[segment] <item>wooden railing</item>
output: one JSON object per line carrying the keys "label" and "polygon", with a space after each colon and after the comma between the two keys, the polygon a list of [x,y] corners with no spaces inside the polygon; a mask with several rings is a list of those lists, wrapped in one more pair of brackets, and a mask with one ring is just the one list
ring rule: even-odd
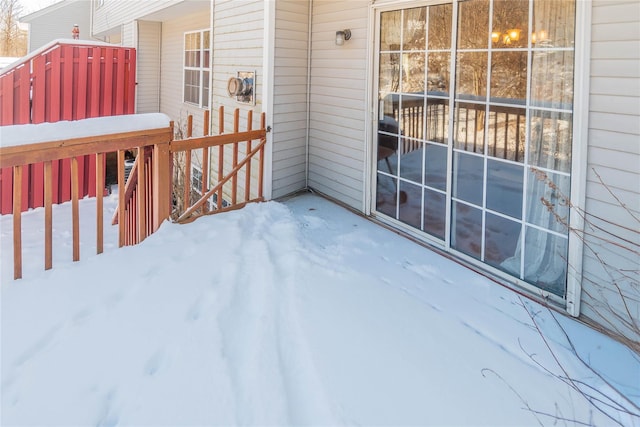
{"label": "wooden railing", "polygon": [[[264,149],[266,140],[265,114],[261,114],[260,129],[251,130],[252,114],[249,111],[247,130],[239,132],[239,110],[234,111],[234,132],[225,135],[223,123],[224,110],[220,108],[220,134],[213,136],[191,137],[181,140],[173,140],[174,128],[173,121],[169,127],[16,146],[0,147],[0,168],[11,168],[17,178],[14,182],[13,219],[14,279],[22,278],[22,237],[20,195],[21,189],[20,178],[24,170],[31,164],[40,162],[44,163],[45,221],[44,241],[45,245],[44,269],[52,269],[52,189],[53,185],[52,162],[62,159],[69,159],[71,166],[72,240],[73,262],[80,259],[78,158],[94,153],[97,173],[96,188],[104,188],[102,169],[106,153],[117,152],[118,166],[117,178],[118,192],[118,208],[115,220],[118,224],[119,246],[137,244],[158,229],[161,223],[175,211],[175,221],[182,223],[189,222],[202,215],[236,209],[248,203],[263,200]],[[174,155],[185,152],[188,164],[193,150],[202,151],[203,171],[205,162],[210,163],[211,148],[218,158],[210,178],[203,173],[202,182],[202,195],[192,204],[190,194],[182,206],[176,206],[173,195],[177,187],[178,176],[174,173]],[[96,252],[103,253],[103,195],[99,190],[96,194]],[[137,151],[136,162],[125,184],[124,166],[126,151]],[[185,176],[182,182],[191,189],[191,177]],[[240,179],[244,181],[242,197],[238,197]],[[205,209],[205,205],[211,197],[218,201]],[[257,163],[257,174],[252,174],[251,163]],[[239,158],[241,145],[244,145],[243,158]],[[186,170],[190,170],[192,165],[186,164]],[[221,200],[228,200],[224,207]],[[214,186],[208,190],[209,183]]]}

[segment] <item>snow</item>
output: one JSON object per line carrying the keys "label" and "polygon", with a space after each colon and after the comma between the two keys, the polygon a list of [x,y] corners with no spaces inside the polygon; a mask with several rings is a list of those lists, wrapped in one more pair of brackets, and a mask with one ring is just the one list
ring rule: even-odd
{"label": "snow", "polygon": [[[94,201],[82,199],[81,261],[72,264],[69,243],[70,203],[54,207],[54,269],[42,272],[42,208],[23,214],[24,257],[38,262],[25,264],[24,280],[11,281],[11,215],[1,216],[1,370],[2,425],[192,426],[209,425],[527,425],[580,422],[590,425],[611,425],[614,421],[597,410],[558,377],[565,375],[554,359],[590,393],[597,392],[628,408],[640,404],[640,359],[619,343],[515,293],[457,263],[318,196],[306,194],[285,201],[251,204],[241,210],[205,217],[185,226],[168,223],[138,246],[117,249],[115,227],[107,226],[105,254],[95,256]],[[625,425],[640,425],[640,418],[607,409],[608,414]],[[110,219],[117,202],[114,194],[105,200],[105,218]],[[593,371],[578,359],[559,325],[563,326],[582,358],[592,364]]]}
{"label": "snow", "polygon": [[78,121],[62,121],[51,123],[16,125],[0,127],[0,146],[4,147],[45,142],[104,135],[106,129],[119,133],[169,127],[170,119],[167,115],[160,113],[147,113],[145,114],[125,115],[91,118]]}

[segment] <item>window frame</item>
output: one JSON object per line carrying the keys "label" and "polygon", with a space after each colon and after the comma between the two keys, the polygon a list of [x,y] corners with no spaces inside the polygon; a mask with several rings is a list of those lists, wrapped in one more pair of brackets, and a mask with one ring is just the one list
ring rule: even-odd
{"label": "window frame", "polygon": [[[199,108],[208,109],[210,106],[211,90],[211,46],[210,40],[211,34],[211,29],[202,29],[200,30],[188,31],[183,33],[182,66],[182,102]],[[187,71],[194,71],[198,73],[199,81],[197,88],[197,103],[192,100],[187,100],[187,92],[186,88],[187,82]],[[199,53],[200,62],[199,66],[188,66],[186,56],[188,51],[193,51]],[[187,41],[189,37],[196,34],[200,34],[200,42],[197,49],[187,49]],[[205,52],[208,52],[208,59],[206,64],[204,64]],[[205,40],[208,41],[209,48],[205,48]]]}

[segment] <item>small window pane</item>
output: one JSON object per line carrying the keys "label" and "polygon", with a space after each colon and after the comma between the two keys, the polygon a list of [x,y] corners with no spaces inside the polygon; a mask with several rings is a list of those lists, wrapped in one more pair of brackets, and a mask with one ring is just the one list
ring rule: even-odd
{"label": "small window pane", "polygon": [[396,217],[396,203],[397,183],[397,179],[378,173],[377,178],[376,207],[377,211],[394,218]]}
{"label": "small window pane", "polygon": [[486,89],[487,83],[487,52],[459,52],[457,59],[456,82],[456,98],[485,101],[487,93]]}
{"label": "small window pane", "polygon": [[519,219],[522,217],[522,206],[524,170],[522,165],[513,164],[492,160],[487,160],[486,208]]}
{"label": "small window pane", "polygon": [[417,142],[417,148],[402,153],[400,160],[400,175],[401,177],[414,182],[418,184],[422,184],[422,171],[423,155],[424,151],[422,142]]}
{"label": "small window pane", "polygon": [[528,282],[540,288],[548,291],[561,297],[565,297],[566,281],[566,274],[568,243],[568,239],[527,226],[525,242],[525,253],[524,264],[525,275],[524,279]]}
{"label": "small window pane", "polygon": [[531,106],[570,110],[572,109],[573,93],[574,55],[572,51],[538,51],[533,53],[532,57],[531,96]]}
{"label": "small window pane", "polygon": [[527,85],[527,52],[507,52],[497,51],[492,53],[491,78],[491,102],[525,104]]}
{"label": "small window pane", "polygon": [[397,175],[398,165],[398,157],[396,153],[398,141],[398,136],[379,133],[378,138],[377,165],[377,170],[393,175]]}
{"label": "small window pane", "polygon": [[546,173],[542,171],[533,169],[528,171],[527,200],[528,205],[526,219],[528,223],[536,225],[543,228],[561,233],[567,233],[569,224],[570,177],[565,175]]}
{"label": "small window pane", "polygon": [[479,259],[481,258],[482,231],[482,212],[481,210],[459,202],[453,202],[452,211],[452,226],[451,247],[473,257]]}
{"label": "small window pane", "polygon": [[397,53],[380,54],[379,79],[379,90],[382,96],[383,96],[391,92],[399,92],[400,88],[400,55]]}
{"label": "small window pane", "polygon": [[420,229],[421,225],[422,193],[422,189],[420,186],[402,181],[400,181],[400,189],[399,220],[415,228]]}
{"label": "small window pane", "polygon": [[493,27],[491,35],[492,45],[493,48],[508,48],[527,47],[528,43],[528,22],[529,0],[495,0],[493,7]]}
{"label": "small window pane", "polygon": [[475,156],[456,152],[454,155],[454,169],[453,192],[453,197],[481,206],[482,206],[483,194],[484,162],[483,158],[479,156]]}
{"label": "small window pane", "polygon": [[484,147],[485,111],[485,104],[463,103],[456,103],[455,113],[455,126],[454,143],[455,148],[477,153],[484,153]]}
{"label": "small window pane", "polygon": [[575,0],[535,0],[534,6],[532,44],[537,48],[570,47],[574,47],[575,27]]}
{"label": "small window pane", "polygon": [[572,114],[566,113],[536,110],[532,110],[530,120],[529,163],[530,164],[548,169],[566,172],[570,172],[571,164],[572,120]]}
{"label": "small window pane", "polygon": [[526,110],[522,108],[496,106],[490,105],[488,130],[487,135],[488,155],[499,158],[520,162],[524,162],[526,127]]}
{"label": "small window pane", "polygon": [[[487,213],[485,221],[485,262],[495,267],[515,275],[519,277],[521,264],[519,253],[516,253],[521,234],[522,225],[518,222],[512,221],[502,217]],[[503,262],[508,259],[509,261],[503,265]]]}
{"label": "small window pane", "polygon": [[420,8],[408,9],[404,11],[403,34],[403,50],[424,50],[426,47],[426,8]]}
{"label": "small window pane", "polygon": [[402,134],[406,137],[420,139],[424,138],[423,126],[424,124],[424,108],[425,98],[421,96],[402,95],[401,100],[401,112],[400,117]]}
{"label": "small window pane", "polygon": [[445,99],[431,98],[427,98],[427,134],[426,138],[430,141],[446,144],[449,133],[449,101]]}
{"label": "small window pane", "polygon": [[417,53],[403,54],[403,66],[402,75],[403,79],[402,84],[402,91],[405,92],[415,93],[424,92],[425,88],[425,52]]}
{"label": "small window pane", "polygon": [[446,172],[447,168],[447,147],[443,145],[426,144],[425,173],[425,185],[444,191],[446,188],[446,180],[447,176]]}
{"label": "small window pane", "polygon": [[451,45],[452,13],[452,4],[442,4],[444,5],[431,6],[428,8],[429,12],[428,50],[450,49]]}
{"label": "small window pane", "polygon": [[459,3],[459,15],[457,41],[458,45],[458,49],[473,49],[482,48],[486,49],[488,47],[489,11],[489,0],[470,0]]}
{"label": "small window pane", "polygon": [[446,195],[425,188],[424,193],[424,231],[444,241],[445,235],[446,205]]}
{"label": "small window pane", "polygon": [[394,11],[390,12],[385,12],[381,13],[381,18],[380,51],[387,51],[392,50],[396,51],[400,49],[400,44],[401,36],[400,38],[401,20],[401,11]]}
{"label": "small window pane", "polygon": [[428,54],[427,88],[429,94],[439,96],[448,96],[450,88],[450,53],[446,52],[437,52]]}

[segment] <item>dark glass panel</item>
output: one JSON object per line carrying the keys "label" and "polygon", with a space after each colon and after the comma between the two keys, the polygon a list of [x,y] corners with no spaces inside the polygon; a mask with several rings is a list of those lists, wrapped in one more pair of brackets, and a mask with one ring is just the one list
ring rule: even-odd
{"label": "dark glass panel", "polygon": [[524,168],[522,165],[496,161],[489,159],[487,163],[486,205],[488,209],[507,215],[517,219],[522,219],[522,207]]}
{"label": "dark glass panel", "polygon": [[483,193],[484,167],[484,158],[457,152],[454,155],[453,182],[453,197],[475,204],[482,207]]}
{"label": "dark glass panel", "polygon": [[479,259],[481,258],[482,230],[482,212],[481,210],[459,202],[453,202],[452,211],[451,247],[473,257]]}

